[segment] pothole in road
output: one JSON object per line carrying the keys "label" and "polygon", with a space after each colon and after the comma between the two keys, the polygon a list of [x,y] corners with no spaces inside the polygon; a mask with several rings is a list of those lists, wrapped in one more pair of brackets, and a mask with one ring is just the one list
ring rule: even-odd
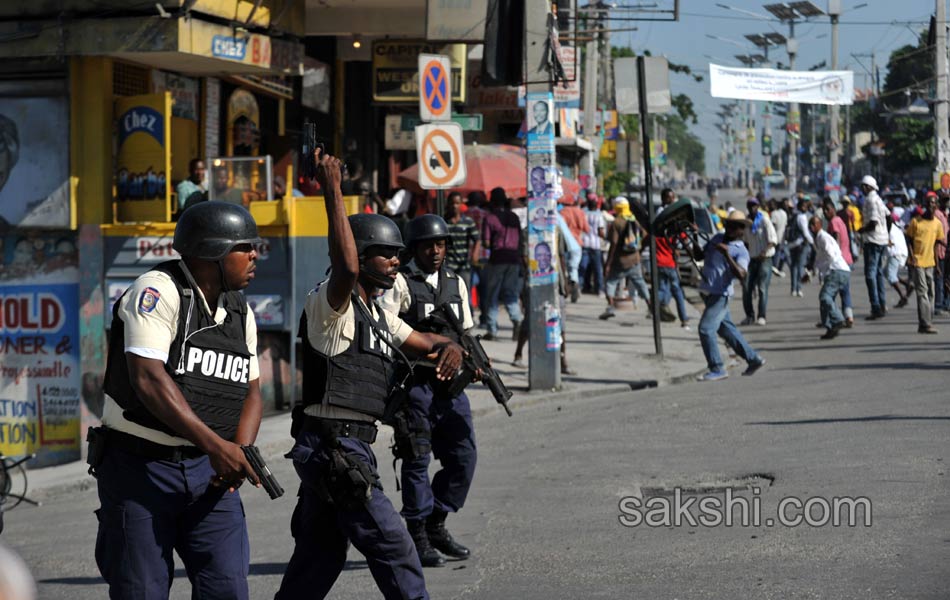
{"label": "pothole in road", "polygon": [[728,490],[733,492],[748,491],[755,489],[764,490],[770,487],[775,481],[774,475],[770,473],[752,473],[731,477],[725,476],[688,481],[674,482],[661,486],[642,486],[640,490],[643,498],[656,497],[673,497],[677,490],[683,496],[703,496],[723,494]]}

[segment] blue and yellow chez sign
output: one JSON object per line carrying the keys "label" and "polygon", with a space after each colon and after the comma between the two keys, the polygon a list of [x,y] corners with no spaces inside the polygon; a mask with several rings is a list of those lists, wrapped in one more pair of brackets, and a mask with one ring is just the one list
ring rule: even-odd
{"label": "blue and yellow chez sign", "polygon": [[171,94],[164,93],[122,98],[116,101],[117,126],[119,146],[117,160],[116,183],[116,217],[119,222],[170,221],[170,193],[171,189],[170,140]]}

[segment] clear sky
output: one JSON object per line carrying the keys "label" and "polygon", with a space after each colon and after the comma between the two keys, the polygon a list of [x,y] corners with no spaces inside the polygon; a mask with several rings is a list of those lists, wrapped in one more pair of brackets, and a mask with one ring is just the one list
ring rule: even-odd
{"label": "clear sky", "polygon": [[[727,66],[741,66],[733,55],[756,53],[756,49],[743,35],[776,31],[788,36],[788,26],[774,18],[761,7],[777,0],[680,0],[681,13],[679,22],[611,22],[611,28],[637,27],[638,31],[611,33],[611,45],[630,46],[638,53],[649,49],[653,55],[666,55],[671,62],[685,64],[704,75],[704,81],[698,84],[686,75],[671,74],[671,86],[674,94],[685,93],[693,99],[700,122],[691,129],[706,145],[706,174],[718,174],[721,135],[714,125],[720,120],[716,113],[727,99],[713,98],[709,95],[708,64],[713,62]],[[891,51],[903,45],[916,43],[916,32],[927,28],[930,16],[935,10],[935,0],[842,0],[843,13],[840,18],[838,69],[855,71],[855,88],[867,88],[871,85],[865,67],[870,68],[870,58],[859,58],[864,67],[851,54],[876,54],[882,85],[886,72],[883,68]],[[796,26],[796,37],[799,41],[796,69],[805,70],[825,59],[830,70],[831,38],[830,18],[824,16]],[[784,47],[772,47],[769,57],[771,62],[780,61],[787,65],[788,57]],[[616,6],[653,4],[645,0],[616,0]],[[747,13],[721,8],[716,4],[724,4],[741,10],[760,14],[768,19],[759,19]],[[708,34],[742,43],[745,48],[717,39],[709,39]],[[812,0],[822,10],[827,10],[827,0]],[[754,156],[761,165],[757,132]],[[773,132],[777,132],[780,119],[773,119]],[[672,5],[672,0],[658,0],[662,6]],[[783,141],[781,136],[775,135],[776,147]],[[865,2],[866,6],[852,10],[856,6]],[[757,125],[761,131],[761,119],[757,117]],[[761,102],[756,113],[761,115]]]}

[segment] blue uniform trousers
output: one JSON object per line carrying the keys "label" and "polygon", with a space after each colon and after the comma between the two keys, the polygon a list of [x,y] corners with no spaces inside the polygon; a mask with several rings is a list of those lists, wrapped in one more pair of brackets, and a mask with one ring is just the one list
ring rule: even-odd
{"label": "blue uniform trousers", "polygon": [[248,599],[247,579],[250,553],[243,507],[239,494],[209,484],[215,475],[207,456],[176,462],[147,459],[109,446],[103,461],[97,469],[98,490],[101,506],[96,512],[99,522],[95,553],[97,564],[108,585],[111,599],[167,599],[173,578],[173,550],[179,553],[192,586],[192,599]]}
{"label": "blue uniform trousers", "polygon": [[[403,505],[402,514],[407,520],[426,518],[436,508],[445,512],[456,512],[463,506],[472,483],[476,464],[476,448],[470,402],[464,392],[454,398],[436,397],[429,383],[413,385],[409,393],[409,407],[414,416],[428,419],[430,426],[430,452],[419,458],[402,462],[402,491]],[[441,464],[441,469],[429,481],[429,466],[432,454]]]}
{"label": "blue uniform trousers", "polygon": [[[297,505],[291,519],[291,531],[296,543],[294,551],[275,600],[302,599],[310,600],[325,598],[344,567],[350,541],[366,557],[368,566],[385,599],[428,599],[422,569],[414,544],[397,512],[381,488],[374,487],[370,498],[363,507],[353,510],[344,510],[327,501],[315,489],[324,477],[329,458],[327,446],[316,433],[304,431],[299,434],[289,455],[302,482]],[[377,466],[376,459],[369,444],[350,438],[339,438],[345,453],[350,457],[370,465],[375,473]]]}

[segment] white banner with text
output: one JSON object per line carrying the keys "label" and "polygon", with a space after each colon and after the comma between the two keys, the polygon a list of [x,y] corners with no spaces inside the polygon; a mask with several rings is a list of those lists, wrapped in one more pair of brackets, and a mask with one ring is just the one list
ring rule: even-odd
{"label": "white banner with text", "polygon": [[735,68],[709,64],[711,93],[713,97],[737,99],[782,102],[795,102],[809,104],[844,105],[852,104],[854,92],[852,71],[788,71],[769,69]]}

